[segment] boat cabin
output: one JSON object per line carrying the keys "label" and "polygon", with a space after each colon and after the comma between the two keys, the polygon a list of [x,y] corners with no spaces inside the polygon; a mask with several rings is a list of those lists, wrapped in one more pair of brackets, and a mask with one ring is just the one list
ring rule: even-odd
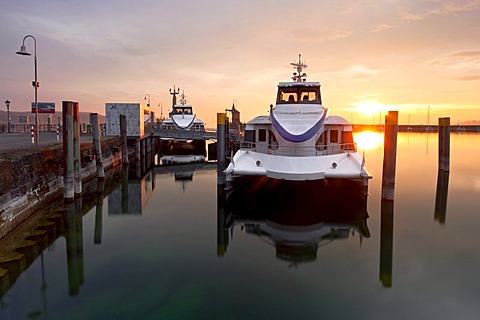
{"label": "boat cabin", "polygon": [[322,104],[320,90],[320,84],[317,82],[299,82],[287,83],[281,82],[278,86],[278,90],[276,104]]}
{"label": "boat cabin", "polygon": [[278,149],[278,144],[274,135],[271,129],[271,122],[269,116],[258,116],[247,123],[244,134],[244,141],[246,145],[243,147],[250,148],[254,148],[257,152],[268,153],[269,149],[270,148],[274,147],[276,143]]}
{"label": "boat cabin", "polygon": [[352,125],[346,120],[342,117],[338,116],[329,116],[326,120],[324,126],[324,130],[320,136],[316,143],[316,148],[317,152],[322,152],[324,155],[341,153],[347,151],[356,151],[356,146],[353,139]]}

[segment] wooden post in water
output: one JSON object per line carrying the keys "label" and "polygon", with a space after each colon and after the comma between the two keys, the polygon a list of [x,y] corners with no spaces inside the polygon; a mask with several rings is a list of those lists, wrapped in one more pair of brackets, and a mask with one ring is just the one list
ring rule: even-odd
{"label": "wooden post in water", "polygon": [[100,139],[100,132],[98,120],[98,113],[90,113],[90,122],[92,126],[93,140],[93,144],[95,152],[96,165],[97,169],[97,178],[100,179],[104,179],[105,175],[103,165],[102,153]]}
{"label": "wooden post in water", "polygon": [[142,162],[145,158],[146,154],[146,139],[142,139],[140,140],[141,144],[141,152],[140,157],[142,160]]}
{"label": "wooden post in water", "polygon": [[80,120],[79,111],[80,107],[78,102],[73,102],[73,127],[74,149],[74,191],[75,195],[82,195],[82,189],[81,166],[80,143]]}
{"label": "wooden post in water", "polygon": [[141,159],[141,140],[139,139],[138,138],[135,142],[135,162],[139,164]]}
{"label": "wooden post in water", "polygon": [[64,198],[67,200],[73,200],[74,196],[74,157],[73,134],[73,102],[69,101],[62,101],[62,110],[63,124],[62,128],[63,140],[63,168],[64,190]]}
{"label": "wooden post in water", "polygon": [[223,172],[225,167],[226,133],[226,128],[225,124],[226,114],[224,113],[217,113],[217,184],[221,185],[225,184],[225,176]]}
{"label": "wooden post in water", "polygon": [[449,171],[450,157],[450,117],[444,118],[439,118],[439,149],[438,147],[439,152],[438,156],[439,164],[439,170],[444,171]]}
{"label": "wooden post in water", "polygon": [[129,165],[128,152],[128,148],[127,129],[127,122],[126,115],[121,114],[123,115],[120,115],[120,128],[122,144],[122,150],[123,164],[128,166]]}
{"label": "wooden post in water", "polygon": [[384,142],[384,158],[383,163],[382,186],[382,199],[390,200],[394,200],[395,179],[396,161],[397,144],[398,122],[398,111],[389,111],[386,117],[385,131]]}

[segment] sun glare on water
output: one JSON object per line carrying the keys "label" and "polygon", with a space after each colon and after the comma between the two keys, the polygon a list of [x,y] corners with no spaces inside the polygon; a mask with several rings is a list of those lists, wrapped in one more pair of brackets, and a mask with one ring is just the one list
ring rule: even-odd
{"label": "sun glare on water", "polygon": [[364,132],[360,132],[354,133],[354,140],[357,144],[358,148],[364,150],[369,150],[381,147],[383,145],[384,137],[383,133],[376,132],[370,131],[362,131]]}

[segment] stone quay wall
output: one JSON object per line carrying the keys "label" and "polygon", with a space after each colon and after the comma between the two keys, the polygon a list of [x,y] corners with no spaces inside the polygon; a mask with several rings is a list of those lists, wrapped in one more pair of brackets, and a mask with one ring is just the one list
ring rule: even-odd
{"label": "stone quay wall", "polygon": [[[0,153],[0,239],[35,212],[45,203],[63,195],[63,146],[61,143],[49,146],[4,152]],[[104,169],[107,170],[122,163],[122,154],[120,146],[120,137],[102,137],[101,144]],[[92,142],[81,141],[80,151],[82,182],[96,177],[96,164]]]}

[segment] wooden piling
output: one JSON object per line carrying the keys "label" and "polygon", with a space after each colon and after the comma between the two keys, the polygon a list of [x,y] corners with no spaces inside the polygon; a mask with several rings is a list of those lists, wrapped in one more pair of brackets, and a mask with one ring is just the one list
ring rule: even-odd
{"label": "wooden piling", "polygon": [[74,197],[74,157],[73,134],[73,102],[69,101],[62,101],[62,108],[63,126],[62,130],[63,138],[63,166],[64,188],[64,198],[71,201]]}
{"label": "wooden piling", "polygon": [[394,198],[395,181],[396,161],[397,144],[398,122],[398,111],[389,111],[386,117],[385,127],[384,146],[384,159],[383,163],[382,186],[382,199],[393,200]]}
{"label": "wooden piling", "polygon": [[103,162],[101,146],[100,139],[100,130],[98,120],[98,113],[91,113],[90,116],[90,122],[92,126],[93,139],[93,143],[95,154],[96,163],[97,171],[97,178],[100,179],[105,179],[105,174],[103,166]]}
{"label": "wooden piling", "polygon": [[135,141],[135,161],[136,163],[140,163],[141,157],[141,140],[139,139]]}
{"label": "wooden piling", "polygon": [[438,157],[439,165],[439,170],[444,171],[449,171],[450,157],[450,117],[444,118],[439,118],[439,124],[438,128],[439,132],[438,136],[439,138]]}
{"label": "wooden piling", "polygon": [[128,148],[127,129],[127,122],[126,115],[121,114],[123,115],[120,115],[120,128],[122,144],[122,150],[123,164],[125,165],[129,165],[128,152]]}
{"label": "wooden piling", "polygon": [[225,125],[226,113],[217,113],[217,184],[221,185],[225,184],[225,176],[223,172],[225,168],[226,160],[225,162],[226,139],[226,129]]}
{"label": "wooden piling", "polygon": [[73,102],[73,124],[74,158],[74,191],[75,195],[82,195],[82,189],[81,166],[80,143],[80,110],[79,112],[80,107],[78,102]]}
{"label": "wooden piling", "polygon": [[140,157],[142,160],[145,159],[146,151],[146,139],[142,139],[140,140],[141,146],[141,152]]}

